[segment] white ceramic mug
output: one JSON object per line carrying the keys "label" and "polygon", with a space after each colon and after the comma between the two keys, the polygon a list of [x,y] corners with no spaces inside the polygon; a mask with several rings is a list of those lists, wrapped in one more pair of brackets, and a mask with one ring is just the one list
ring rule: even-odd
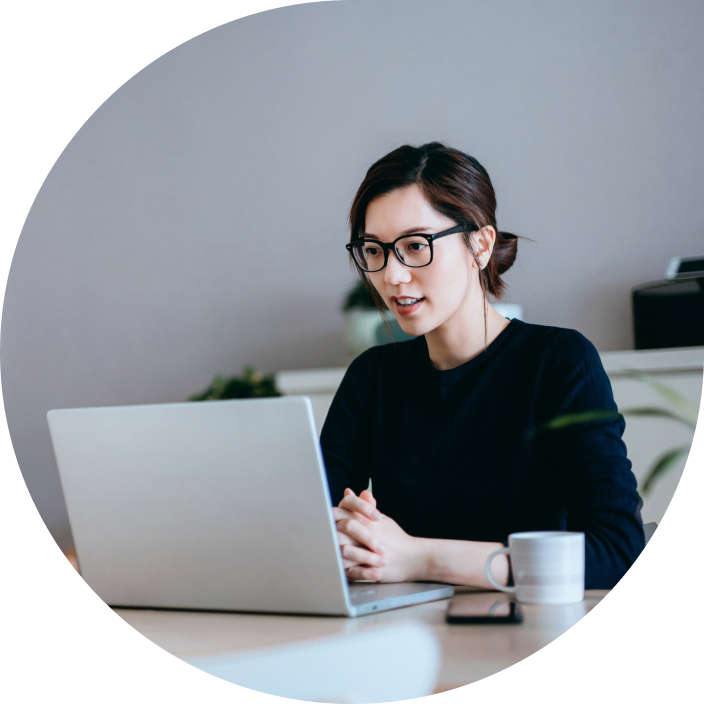
{"label": "white ceramic mug", "polygon": [[[496,589],[514,594],[519,602],[541,604],[568,604],[582,601],[584,597],[584,579],[585,561],[584,532],[535,531],[531,532],[512,533],[508,538],[509,547],[496,550],[486,560],[486,574],[489,581]],[[500,586],[491,576],[491,564],[494,558],[501,554],[509,555],[515,587]]]}

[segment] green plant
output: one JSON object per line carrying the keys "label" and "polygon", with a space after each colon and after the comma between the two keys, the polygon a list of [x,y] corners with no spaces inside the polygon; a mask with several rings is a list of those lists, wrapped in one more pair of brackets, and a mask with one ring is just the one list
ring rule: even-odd
{"label": "green plant", "polygon": [[214,377],[209,387],[202,392],[189,397],[188,401],[202,401],[268,397],[276,397],[282,395],[276,387],[274,376],[265,376],[255,370],[250,366],[245,366],[240,377],[235,376],[226,378],[219,374]]}
{"label": "green plant", "polygon": [[[585,423],[616,419],[626,416],[667,418],[694,430],[697,422],[698,410],[694,404],[677,392],[652,377],[637,371],[625,370],[627,375],[646,384],[672,404],[676,410],[653,406],[625,409],[621,412],[603,410],[589,411],[558,416],[534,429],[527,437],[531,437],[543,431],[557,430]],[[691,443],[667,450],[654,461],[646,475],[641,488],[644,494],[649,493],[655,481],[682,457],[688,454]]]}
{"label": "green plant", "polygon": [[377,310],[376,305],[373,298],[361,278],[346,295],[343,305],[343,311],[346,312],[353,310]]}

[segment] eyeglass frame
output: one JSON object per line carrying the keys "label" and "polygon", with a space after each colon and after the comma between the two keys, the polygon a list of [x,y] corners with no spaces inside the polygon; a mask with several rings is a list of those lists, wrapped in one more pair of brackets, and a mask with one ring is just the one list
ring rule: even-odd
{"label": "eyeglass frame", "polygon": [[[455,226],[449,229],[435,234],[417,233],[406,234],[401,236],[390,243],[385,243],[375,239],[362,237],[350,242],[345,245],[356,266],[362,271],[366,273],[377,273],[387,267],[389,251],[393,251],[396,257],[400,263],[408,268],[422,268],[431,264],[433,260],[434,254],[433,241],[442,237],[461,232],[474,232],[480,230],[473,222]],[[426,239],[430,248],[430,259],[427,264],[415,265],[410,265],[403,261],[396,249],[396,243],[403,239],[412,237],[422,237]],[[384,252],[384,264],[378,269],[371,271],[364,269],[357,261],[352,252],[353,247],[357,246],[361,242],[373,242],[381,247]]]}

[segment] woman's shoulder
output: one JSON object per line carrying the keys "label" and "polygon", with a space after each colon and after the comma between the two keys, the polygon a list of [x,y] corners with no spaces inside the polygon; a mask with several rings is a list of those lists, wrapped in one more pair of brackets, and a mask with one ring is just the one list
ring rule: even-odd
{"label": "woman's shoulder", "polygon": [[562,381],[572,385],[579,379],[589,379],[592,383],[605,384],[607,377],[599,354],[593,343],[584,335],[575,329],[526,323],[521,322],[512,341],[512,359],[520,370],[531,369],[533,374],[549,384],[559,386]]}
{"label": "woman's shoulder", "polygon": [[597,350],[591,341],[581,333],[575,329],[527,323],[520,321],[516,321],[519,325],[516,337],[520,344],[531,346],[549,356],[555,361],[562,359],[568,360],[583,361],[600,359]]}
{"label": "woman's shoulder", "polygon": [[534,371],[536,382],[550,390],[550,394],[558,397],[574,395],[577,391],[598,399],[602,406],[612,403],[611,386],[599,354],[593,343],[585,336],[577,330],[552,326],[544,326],[523,323],[522,332],[528,344],[533,346]]}

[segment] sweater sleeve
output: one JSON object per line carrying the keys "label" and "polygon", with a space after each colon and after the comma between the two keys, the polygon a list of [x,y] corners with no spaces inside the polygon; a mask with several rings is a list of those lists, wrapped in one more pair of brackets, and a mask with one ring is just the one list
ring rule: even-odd
{"label": "sweater sleeve", "polygon": [[[560,479],[566,513],[566,530],[585,532],[585,587],[593,589],[613,588],[644,548],[644,536],[639,507],[640,499],[622,436],[626,423],[621,415],[610,419],[592,420],[549,432],[551,463]],[[547,418],[590,411],[617,411],[610,383],[597,351],[589,341],[576,331],[562,330],[554,341],[547,356],[545,373],[549,386],[545,395],[551,399],[547,409]]]}
{"label": "sweater sleeve", "polygon": [[326,470],[332,504],[337,505],[343,497],[344,490],[349,487],[358,494],[369,486],[369,457],[372,425],[373,421],[373,395],[375,370],[374,347],[355,359],[348,369],[334,397],[321,433],[321,447]]}

